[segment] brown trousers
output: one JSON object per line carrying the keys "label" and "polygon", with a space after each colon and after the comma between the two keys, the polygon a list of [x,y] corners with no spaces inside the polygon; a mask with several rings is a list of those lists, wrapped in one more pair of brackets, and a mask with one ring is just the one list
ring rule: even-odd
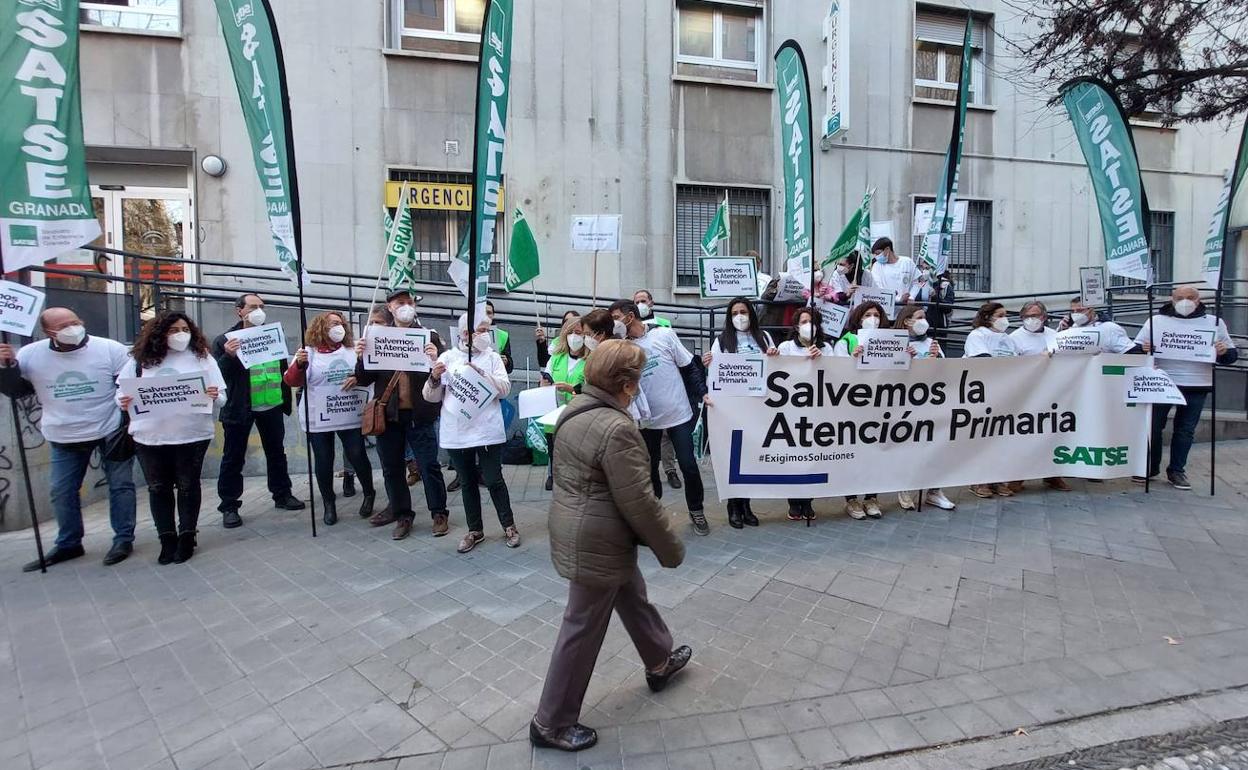
{"label": "brown trousers", "polygon": [[673,638],[658,611],[647,599],[645,581],[639,569],[635,569],[630,582],[610,587],[589,586],[574,582],[570,584],[568,601],[559,634],[555,643],[536,718],[543,727],[554,729],[567,727],[577,723],[586,691],[613,612],[617,613],[647,669],[657,669],[665,664],[672,650]]}

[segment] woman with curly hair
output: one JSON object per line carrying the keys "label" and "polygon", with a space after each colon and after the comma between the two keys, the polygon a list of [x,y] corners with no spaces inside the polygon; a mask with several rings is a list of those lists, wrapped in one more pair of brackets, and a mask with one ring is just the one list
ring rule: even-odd
{"label": "woman with curly hair", "polygon": [[[158,564],[182,563],[193,557],[201,499],[200,477],[206,451],[215,431],[214,415],[210,412],[167,414],[156,420],[137,419],[130,422],[130,432],[136,444],[136,452],[147,481],[151,514],[159,536],[161,547]],[[208,398],[220,406],[225,403],[226,387],[217,363],[211,354],[209,342],[194,322],[182,311],[166,311],[144,324],[118,379],[152,377],[188,374],[203,374]],[[117,401],[123,410],[129,410],[132,398],[118,393]]]}

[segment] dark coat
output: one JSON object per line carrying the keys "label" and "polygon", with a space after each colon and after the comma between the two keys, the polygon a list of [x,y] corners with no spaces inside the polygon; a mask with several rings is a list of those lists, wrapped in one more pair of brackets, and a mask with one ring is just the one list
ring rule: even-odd
{"label": "dark coat", "polygon": [[[357,384],[362,387],[373,385],[373,397],[378,399],[382,397],[392,378],[397,374],[408,377],[414,407],[412,411],[412,422],[416,424],[430,424],[440,417],[441,404],[427,402],[421,393],[428,378],[428,372],[397,372],[389,370],[366,370],[363,365],[363,358],[357,358],[355,373]],[[399,419],[399,404],[398,387],[397,384],[386,404],[386,421],[398,423]],[[431,332],[431,339],[440,353],[445,352],[445,347],[437,332]]]}
{"label": "dark coat", "polygon": [[[220,411],[219,418],[222,423],[245,422],[251,418],[251,391],[249,371],[241,363],[237,357],[226,352],[224,346],[228,339],[224,333],[215,338],[212,345],[212,355],[216,359],[227,389],[227,401]],[[284,414],[288,415],[292,414],[292,397],[291,390],[282,379],[282,401],[281,408]],[[284,377],[288,362],[284,359],[280,363],[280,374]],[[241,320],[227,331],[235,331],[244,327]]]}

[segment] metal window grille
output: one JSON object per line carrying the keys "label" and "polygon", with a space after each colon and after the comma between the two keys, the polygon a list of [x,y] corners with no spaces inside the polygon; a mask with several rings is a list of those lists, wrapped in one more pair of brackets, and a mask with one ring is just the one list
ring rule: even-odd
{"label": "metal window grille", "polygon": [[[470,212],[415,209],[413,213],[413,252],[415,256],[413,271],[416,282],[449,282],[447,268],[459,249],[461,241],[469,232]],[[391,170],[390,180],[450,184],[472,184],[472,175],[468,173],[407,170]],[[505,221],[504,211],[500,210],[497,215],[495,249],[490,271],[490,283],[502,283],[501,261],[506,252]],[[397,212],[390,210],[392,216]]]}
{"label": "metal window grille", "polygon": [[[952,234],[949,258],[949,271],[953,277],[955,290],[986,293],[991,292],[992,214],[992,201],[969,200],[965,232]],[[912,253],[916,259],[920,251],[922,236],[913,236]],[[915,197],[915,203],[932,203],[934,198]]]}
{"label": "metal window grille", "polygon": [[764,256],[764,271],[770,263],[766,250],[770,237],[770,191],[765,189],[691,185],[678,185],[676,190],[675,255],[677,288],[697,288],[699,284],[698,260],[701,256],[701,241],[727,191],[729,199],[730,229],[728,253],[735,256],[743,255],[746,251],[753,250]]}
{"label": "metal window grille", "polygon": [[[1150,211],[1149,234],[1150,261],[1155,282],[1168,282],[1173,280],[1175,213],[1165,211]],[[1110,287],[1120,289],[1141,288],[1145,287],[1145,282],[1116,275],[1110,275]]]}

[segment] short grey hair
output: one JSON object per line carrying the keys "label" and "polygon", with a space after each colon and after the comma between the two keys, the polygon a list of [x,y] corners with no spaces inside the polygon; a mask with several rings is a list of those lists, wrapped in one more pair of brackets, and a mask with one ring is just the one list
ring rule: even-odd
{"label": "short grey hair", "polygon": [[1036,307],[1041,311],[1041,313],[1047,316],[1047,308],[1043,302],[1036,300],[1032,300],[1023,305],[1020,310],[1020,316],[1025,313],[1031,308]]}

